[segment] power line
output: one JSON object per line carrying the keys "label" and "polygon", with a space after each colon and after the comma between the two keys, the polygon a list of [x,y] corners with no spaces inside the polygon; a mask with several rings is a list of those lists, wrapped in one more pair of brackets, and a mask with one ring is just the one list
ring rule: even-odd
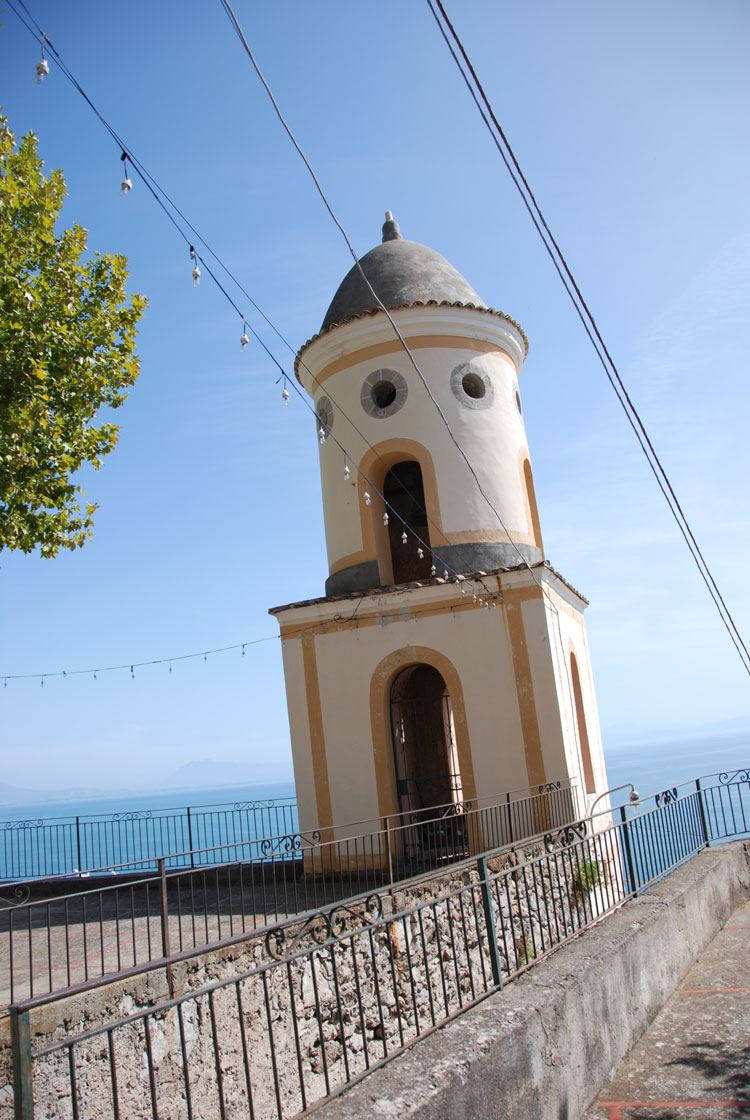
{"label": "power line", "polygon": [[[554,237],[477,75],[466,50],[447,14],[441,0],[425,0],[484,123],[524,204],[602,365],[612,388],[624,412],[718,612],[746,671],[750,676],[750,653],[730,612],[699,546],[665,469],[662,464],[644,425],[562,251]],[[470,75],[469,79],[446,33],[446,26]],[[435,9],[436,4],[445,26],[444,27]]]}
{"label": "power line", "polygon": [[[123,159],[130,162],[137,175],[188,247],[192,258],[201,264],[243,323],[281,373],[285,385],[294,383],[281,364],[260,336],[248,322],[246,316],[229,294],[203,256],[196,251],[190,239],[175,217],[175,213],[194,237],[205,249],[292,354],[296,353],[293,346],[253,298],[185,214],[132,151],[121,136],[97,108],[62,58],[59,52],[36,21],[23,0],[17,0],[26,13],[33,27],[23,18],[14,5],[14,0],[7,1],[18,18],[34,37],[39,37],[65,76],[83,98],[121,150]],[[345,411],[329,391],[328,396],[332,404],[350,425],[366,446],[382,463],[382,457],[367,439],[354,421]],[[425,543],[385,499],[380,492],[375,490],[385,507],[400,520],[413,536],[417,537],[419,546],[433,553],[433,548]],[[445,540],[444,534],[420,503],[416,502],[432,528]],[[345,455],[372,488],[372,482],[363,473],[355,461],[336,439]],[[396,477],[395,481],[402,491],[412,496],[402,479]],[[309,373],[313,384],[318,381],[302,358],[299,363]],[[319,419],[305,396],[298,394],[306,407]],[[457,576],[457,572],[440,560],[442,566]]]}
{"label": "power line", "polygon": [[384,313],[408,359],[440,417],[443,424],[476,484],[478,491],[496,517],[509,542],[516,551],[522,563],[529,571],[542,592],[544,588],[505,525],[501,515],[487,494],[477,474],[452,429],[394,318],[373,287],[363,268],[359,258],[344,227],[338,218],[310,162],[300,146],[256,60],[239,22],[228,0],[219,0],[239,40],[270,100],[280,122],[309,173],[329,215],[341,234],[364,282],[378,306]]}
{"label": "power line", "polygon": [[[227,301],[280,372],[285,388],[288,383],[297,386],[270,349],[249,323],[245,315],[202,255],[196,251],[187,234],[175,217],[177,215],[195,238],[202,245],[237,288],[243,294],[293,355],[296,351],[282,333],[260,307],[201,234],[133,152],[120,135],[98,109],[64,61],[54,45],[36,21],[23,0],[17,0],[26,13],[31,24],[19,13],[12,0],[8,0],[12,11],[34,37],[39,37],[62,72],[83,98],[121,150],[123,160],[129,162],[137,175],[188,247],[193,260],[200,263]],[[434,554],[434,549],[420,538],[373,484],[337,439],[338,445],[346,457],[391,513],[417,541],[419,547]],[[347,415],[333,396],[329,393],[329,399],[369,449],[382,461],[382,457],[369,442],[351,417]],[[298,392],[298,396],[320,423],[319,418],[306,396]],[[425,509],[423,510],[430,526],[444,536]],[[455,577],[459,574],[441,560],[441,566]],[[397,483],[405,493],[410,493],[400,478],[396,478]],[[301,364],[310,374],[313,382],[317,381],[302,359]]]}

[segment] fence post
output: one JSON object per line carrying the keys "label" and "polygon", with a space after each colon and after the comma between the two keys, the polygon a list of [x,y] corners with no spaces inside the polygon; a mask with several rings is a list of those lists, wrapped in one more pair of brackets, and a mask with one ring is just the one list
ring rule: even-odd
{"label": "fence post", "polygon": [[29,1012],[10,1007],[10,1022],[14,1100],[14,1120],[33,1120],[33,1091]]}
{"label": "fence post", "polygon": [[159,899],[163,957],[170,957],[170,944],[169,923],[167,889],[167,885],[165,863],[164,857],[158,859],[159,891]]}
{"label": "fence post", "polygon": [[80,817],[76,815],[76,831],[77,853],[77,861],[79,874],[81,874],[84,869],[82,864],[81,847],[80,824]]}
{"label": "fence post", "polygon": [[513,843],[515,839],[514,835],[510,796],[510,792],[506,792],[506,803],[508,819],[509,842]]}
{"label": "fence post", "polygon": [[485,916],[485,920],[489,943],[490,959],[494,984],[498,987],[502,986],[502,968],[497,939],[494,911],[492,904],[491,891],[486,856],[480,856],[477,860],[477,869],[480,881],[482,900]]}
{"label": "fence post", "polygon": [[695,783],[697,792],[704,840],[706,847],[710,846],[710,840],[711,840],[701,784],[701,779],[697,778]]}
{"label": "fence post", "polygon": [[389,817],[383,817],[383,829],[385,836],[387,859],[388,867],[389,885],[393,886],[393,864],[391,840],[389,821]]}
{"label": "fence post", "polygon": [[192,870],[195,866],[194,859],[192,828],[191,809],[188,805],[186,808],[187,815],[188,835],[190,855],[190,864]]}
{"label": "fence post", "polygon": [[620,814],[622,825],[622,831],[628,875],[634,895],[637,896],[639,892],[636,876],[629,829],[629,824],[626,812],[626,805],[620,806]]}

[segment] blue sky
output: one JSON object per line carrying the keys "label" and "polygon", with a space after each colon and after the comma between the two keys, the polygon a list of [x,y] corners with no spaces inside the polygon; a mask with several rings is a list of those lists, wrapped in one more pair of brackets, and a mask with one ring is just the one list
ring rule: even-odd
{"label": "blue sky", "polygon": [[[446,255],[488,302],[520,320],[531,342],[521,388],[547,557],[591,601],[587,621],[605,746],[705,728],[750,727],[750,686],[604,377],[423,3],[366,5],[336,0],[269,5],[237,0],[237,13],[268,80],[360,254],[378,242],[384,209],[393,210],[405,235]],[[473,0],[448,7],[522,166],[598,320],[740,629],[750,635],[747,411],[750,340],[750,155],[747,136],[749,8],[741,0],[501,5]],[[63,220],[86,226],[91,248],[125,253],[133,287],[151,300],[140,334],[141,377],[119,415],[120,445],[84,487],[100,505],[92,542],[52,561],[5,552],[0,567],[0,675],[32,674],[147,661],[276,636],[267,607],[322,594],[326,570],[314,424],[298,398],[283,406],[273,364],[257,346],[240,353],[241,322],[206,276],[194,290],[186,247],[141,184],[122,199],[120,152],[54,64],[42,87],[32,81],[40,48],[6,7],[0,32],[3,109],[17,135],[33,128],[48,168],[62,167],[70,189]],[[94,102],[296,349],[315,332],[351,260],[281,128],[218,3],[108,4],[31,0],[29,8]],[[289,757],[280,645],[273,640],[238,651],[139,670],[10,682],[1,692],[1,780],[29,787],[155,785],[178,765],[196,759],[266,762]],[[291,372],[292,356],[237,297],[283,366]]]}

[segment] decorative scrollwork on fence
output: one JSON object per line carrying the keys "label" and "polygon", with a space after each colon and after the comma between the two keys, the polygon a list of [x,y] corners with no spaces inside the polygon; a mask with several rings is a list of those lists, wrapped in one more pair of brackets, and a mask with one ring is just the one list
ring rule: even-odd
{"label": "decorative scrollwork on fence", "polygon": [[356,925],[369,925],[373,924],[383,917],[383,906],[381,896],[374,893],[363,902],[361,911],[347,905],[340,904],[328,912],[328,917],[332,935],[337,938],[352,926],[352,918],[356,919]]}
{"label": "decorative scrollwork on fence", "polygon": [[27,885],[19,885],[12,888],[9,896],[0,895],[0,908],[11,908],[22,905],[28,901],[30,897],[30,887]]}
{"label": "decorative scrollwork on fence", "polygon": [[658,807],[664,807],[678,800],[678,790],[676,787],[672,787],[654,796],[655,805]]}
{"label": "decorative scrollwork on fence", "polygon": [[569,847],[578,841],[582,841],[586,838],[588,831],[587,821],[583,820],[572,824],[568,825],[555,832],[550,832],[544,836],[544,845],[547,852],[551,852],[556,849]]}
{"label": "decorative scrollwork on fence", "polygon": [[731,774],[727,773],[721,773],[719,776],[719,782],[725,785],[737,783],[746,783],[750,782],[750,769],[742,769]]}
{"label": "decorative scrollwork on fence", "polygon": [[461,816],[471,811],[474,803],[470,800],[466,800],[453,803],[443,808],[439,815],[440,818],[446,818],[450,817]]}
{"label": "decorative scrollwork on fence", "polygon": [[316,944],[321,945],[331,938],[337,938],[349,929],[373,924],[383,917],[383,909],[382,900],[379,895],[375,894],[368,897],[359,907],[340,904],[327,911],[321,911],[310,916],[299,926],[290,925],[269,930],[266,936],[265,943],[268,954],[275,960],[281,960],[291,955],[299,948]]}
{"label": "decorative scrollwork on fence", "polygon": [[560,780],[556,781],[552,781],[539,785],[538,790],[540,795],[550,793],[559,792],[563,786]]}
{"label": "decorative scrollwork on fence", "polygon": [[40,819],[30,819],[26,820],[17,820],[4,822],[3,826],[6,830],[11,829],[27,829],[43,827],[44,821]]}
{"label": "decorative scrollwork on fence", "polygon": [[112,821],[130,821],[151,819],[153,814],[151,810],[135,810],[131,811],[123,812],[113,814]]}
{"label": "decorative scrollwork on fence", "polygon": [[276,803],[273,799],[269,800],[260,800],[234,803],[233,809],[237,811],[252,810],[260,810],[269,808],[273,808]]}
{"label": "decorative scrollwork on fence", "polygon": [[282,854],[290,854],[300,851],[305,847],[312,847],[320,842],[320,832],[316,830],[307,834],[297,833],[279,837],[263,839],[260,844],[260,851],[263,856]]}

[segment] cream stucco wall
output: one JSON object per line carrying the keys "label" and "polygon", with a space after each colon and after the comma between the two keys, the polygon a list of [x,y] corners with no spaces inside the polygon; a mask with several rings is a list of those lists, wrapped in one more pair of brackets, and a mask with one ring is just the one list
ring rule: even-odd
{"label": "cream stucco wall", "polygon": [[[582,616],[583,601],[546,567],[487,576],[482,583],[495,595],[496,609],[474,605],[470,593],[461,597],[453,584],[438,583],[345,601],[325,601],[275,610],[281,626],[298,798],[304,827],[322,827],[378,817],[398,809],[388,713],[390,686],[399,669],[425,660],[441,670],[451,693],[459,751],[470,759],[470,768],[462,767],[464,795],[480,798],[570,776],[583,785],[569,674],[569,647],[576,650],[598,791],[606,787]],[[309,670],[314,647],[315,675]],[[455,672],[455,681],[449,677],[445,663]]]}
{"label": "cream stucco wall", "polygon": [[[377,530],[385,508],[376,493],[390,464],[380,461],[377,453],[386,454],[402,443],[405,457],[414,457],[422,463],[432,546],[470,541],[513,541],[531,545],[536,543],[522,465],[528,455],[523,418],[518,403],[518,376],[525,353],[520,333],[508,320],[467,308],[411,308],[393,313],[429,388],[429,393],[384,316],[369,317],[338,327],[306,347],[299,378],[318,406],[323,396],[330,401],[333,437],[320,444],[320,462],[329,566],[332,573],[347,565],[375,559]],[[391,416],[372,416],[362,407],[361,394],[365,379],[379,369],[395,371],[404,378],[408,390],[404,405]],[[451,387],[451,371],[466,362],[489,381],[488,407],[476,407],[458,400]],[[451,430],[478,478],[485,498],[451,436]],[[351,458],[349,479],[345,478],[343,447]],[[365,489],[373,496],[370,507],[363,502]]]}

